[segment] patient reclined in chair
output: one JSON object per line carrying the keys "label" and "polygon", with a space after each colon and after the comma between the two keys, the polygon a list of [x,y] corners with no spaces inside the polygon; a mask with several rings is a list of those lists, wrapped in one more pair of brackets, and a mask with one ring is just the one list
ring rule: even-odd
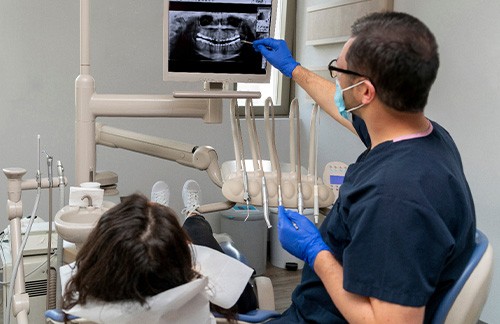
{"label": "patient reclined in chair", "polygon": [[[147,299],[146,304],[142,305],[138,302],[106,302],[90,301],[83,305],[77,305],[66,312],[81,317],[93,322],[106,323],[216,323],[209,309],[209,301],[224,308],[231,308],[239,297],[252,273],[252,269],[238,261],[214,250],[206,247],[193,245],[193,251],[196,258],[196,269],[201,273],[202,277],[154,296]],[[71,265],[63,266],[61,273],[64,277],[63,286],[72,274]]]}

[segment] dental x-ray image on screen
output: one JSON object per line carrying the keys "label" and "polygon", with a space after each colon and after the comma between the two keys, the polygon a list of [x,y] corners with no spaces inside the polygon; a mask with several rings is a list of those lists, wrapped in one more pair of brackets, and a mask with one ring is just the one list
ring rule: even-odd
{"label": "dental x-ray image on screen", "polygon": [[254,50],[251,42],[260,38],[270,37],[272,25],[272,0],[216,0],[208,1],[192,0],[190,1],[168,1],[168,7],[165,14],[168,18],[168,22],[164,42],[168,42],[165,80],[176,79],[176,74],[182,75],[186,79],[213,81],[253,82],[265,82],[268,74],[267,62],[261,55]]}

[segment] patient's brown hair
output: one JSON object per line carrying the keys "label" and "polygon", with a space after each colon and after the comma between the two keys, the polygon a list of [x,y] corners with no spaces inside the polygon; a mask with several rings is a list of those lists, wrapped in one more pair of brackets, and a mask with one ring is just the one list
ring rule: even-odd
{"label": "patient's brown hair", "polygon": [[134,194],[125,198],[122,202],[106,212],[102,216],[77,255],[76,260],[77,271],[67,284],[64,299],[64,308],[68,309],[78,304],[85,304],[89,298],[93,298],[108,302],[130,300],[146,304],[146,298],[186,283],[200,276],[193,268],[193,261],[188,243],[189,239],[181,227],[173,210],[160,204],[151,202],[144,196],[140,194]]}

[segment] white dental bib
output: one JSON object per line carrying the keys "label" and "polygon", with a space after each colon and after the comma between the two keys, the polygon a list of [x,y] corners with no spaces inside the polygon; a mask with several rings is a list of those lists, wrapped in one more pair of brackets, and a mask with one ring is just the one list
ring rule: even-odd
{"label": "white dental bib", "polygon": [[[193,245],[194,256],[196,261],[196,270],[201,273],[203,277],[156,295],[147,299],[147,303],[143,307],[137,302],[118,302],[106,303],[93,300],[84,305],[77,305],[69,310],[64,311],[69,314],[75,315],[97,323],[214,323],[215,319],[209,311],[209,301],[224,308],[228,308],[234,305],[243,291],[251,275],[253,270],[237,260],[215,250],[202,246]],[[76,270],[73,264],[60,267],[61,279],[63,290],[69,279]]]}

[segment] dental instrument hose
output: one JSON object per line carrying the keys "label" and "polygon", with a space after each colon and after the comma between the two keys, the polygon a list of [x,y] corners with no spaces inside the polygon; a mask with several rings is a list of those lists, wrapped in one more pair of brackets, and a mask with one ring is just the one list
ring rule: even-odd
{"label": "dental instrument hose", "polygon": [[242,136],[237,103],[237,99],[232,99],[230,104],[231,124],[235,154],[235,159],[236,169],[241,168],[243,184],[243,200],[245,201],[247,208],[247,219],[249,216],[249,206],[250,198],[248,184],[248,179],[244,157],[243,148]]}
{"label": "dental instrument hose", "polygon": [[247,216],[245,220],[245,222],[248,218],[250,213],[249,212],[249,206],[251,199],[249,192],[248,176],[246,168],[246,164],[244,154],[243,142],[239,117],[239,114],[236,109],[236,115],[235,117],[237,122],[237,126],[239,137],[240,155],[241,153],[240,159],[242,164],[243,180],[244,191],[243,198],[246,204],[247,210]]}
{"label": "dental instrument hose", "polygon": [[302,166],[301,165],[301,155],[300,132],[300,118],[298,106],[298,102],[295,98],[292,104],[295,104],[296,113],[295,118],[297,119],[296,122],[297,135],[296,139],[297,151],[297,198],[298,210],[299,214],[303,214],[303,208],[304,210],[303,204],[302,187],[301,170]]}
{"label": "dental instrument hose", "polygon": [[53,158],[46,153],[47,157],[48,177],[48,188],[49,192],[48,207],[48,236],[47,259],[47,289],[46,308],[48,309],[55,308],[55,291],[52,291],[51,287],[52,285],[54,275],[54,272],[50,262],[52,249],[52,225],[53,221],[52,208],[52,190],[53,186],[52,167]]}
{"label": "dental instrument hose", "polygon": [[264,217],[265,221],[268,228],[272,227],[270,220],[269,213],[269,198],[267,188],[267,184],[264,170],[260,144],[257,134],[255,122],[255,113],[253,109],[253,104],[252,106],[251,115],[252,119],[252,123],[251,127],[253,128],[253,135],[254,133],[257,149],[260,166],[261,172],[262,170],[261,187],[262,202]]}
{"label": "dental instrument hose", "polygon": [[278,197],[277,201],[279,206],[283,205],[281,185],[281,168],[277,152],[276,144],[275,127],[275,112],[273,103],[271,98],[269,96],[265,102],[265,116],[269,119],[269,107],[273,108],[272,109],[272,126],[270,132],[268,128],[265,129],[269,132],[268,140],[270,141],[271,146],[270,150],[272,153],[276,171],[277,173],[277,186],[278,190],[277,191]]}
{"label": "dental instrument hose", "polygon": [[[58,159],[57,164],[57,169],[59,180],[59,193],[60,191],[59,200],[59,209],[63,208],[65,204],[65,194],[64,169],[62,163]],[[62,237],[58,234],[57,245],[57,251],[56,249],[57,257],[57,261],[56,274],[60,277],[59,269],[63,264],[63,241]],[[62,289],[60,280],[56,280],[56,308],[62,308]]]}
{"label": "dental instrument hose", "polygon": [[314,192],[313,190],[314,198],[314,220],[315,224],[319,224],[319,193],[317,173],[318,164],[318,160],[319,134],[318,136],[319,131],[320,119],[319,108],[317,102],[313,106],[313,112],[314,112],[312,117],[311,124],[314,122],[315,127],[314,128],[314,150],[315,154],[314,169]]}

